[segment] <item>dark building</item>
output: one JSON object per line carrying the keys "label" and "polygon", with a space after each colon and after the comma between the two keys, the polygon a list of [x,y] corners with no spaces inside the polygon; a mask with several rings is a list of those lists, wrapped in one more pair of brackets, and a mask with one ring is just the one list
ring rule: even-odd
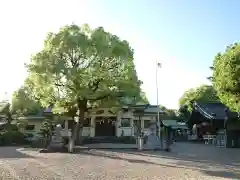
{"label": "dark building", "polygon": [[240,147],[240,121],[238,117],[238,113],[230,112],[224,104],[220,103],[201,103],[193,102],[193,109],[187,122],[189,129],[191,129],[192,134],[195,134],[196,139],[200,140],[203,139],[204,135],[218,135],[223,132],[225,137],[226,148],[227,147]]}

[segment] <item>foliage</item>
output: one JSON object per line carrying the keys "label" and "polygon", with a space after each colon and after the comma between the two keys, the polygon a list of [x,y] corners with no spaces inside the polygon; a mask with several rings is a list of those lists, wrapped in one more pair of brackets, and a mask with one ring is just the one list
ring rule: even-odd
{"label": "foliage", "polygon": [[164,112],[168,111],[166,110],[168,109],[164,106],[162,105],[159,105],[159,108]]}
{"label": "foliage", "polygon": [[173,117],[177,116],[176,111],[177,110],[171,109],[167,109],[166,112],[167,115],[171,117]]}
{"label": "foliage", "polygon": [[178,115],[178,111],[174,109],[169,109],[162,105],[159,105],[160,109],[165,113],[162,115],[161,116],[162,119],[178,119],[179,118]]}
{"label": "foliage", "polygon": [[139,105],[144,104],[149,104],[148,98],[147,97],[145,93],[146,92],[141,91],[140,93],[140,97],[139,98],[136,102],[136,104],[141,104]]}
{"label": "foliage", "polygon": [[31,93],[29,90],[29,88],[23,86],[14,92],[12,96],[12,112],[15,114],[22,115],[26,115],[37,114],[41,109],[41,107],[39,103],[32,97],[31,98]]}
{"label": "foliage", "polygon": [[180,107],[178,111],[179,111],[179,117],[184,118],[182,119],[186,121],[188,118],[189,118],[191,114],[190,115],[191,111],[190,113],[192,105],[190,104],[188,105],[184,105],[180,106]]}
{"label": "foliage", "polygon": [[18,131],[18,129],[17,125],[13,124],[6,124],[4,127],[5,130],[10,131]]}
{"label": "foliage", "polygon": [[10,131],[7,131],[4,133],[0,135],[0,145],[12,145],[14,144],[19,145],[24,143],[25,142],[24,135],[24,134],[18,131],[14,131],[8,130]]}
{"label": "foliage", "polygon": [[240,110],[240,46],[239,42],[234,44],[227,47],[224,53],[218,53],[215,57],[214,61],[213,62],[213,73],[212,80],[213,86],[216,90],[219,97],[221,101],[222,102],[230,108],[231,110],[239,112]]}
{"label": "foliage", "polygon": [[0,115],[2,116],[1,119],[1,120],[5,120],[9,123],[7,124],[10,124],[12,120],[12,116],[10,103],[6,102],[1,102],[0,105]]}
{"label": "foliage", "polygon": [[52,124],[51,120],[47,119],[46,120],[45,119],[41,125],[39,134],[43,137],[45,138],[49,138],[51,136],[52,130]]}
{"label": "foliage", "polygon": [[186,104],[186,106],[188,111],[191,111],[192,109],[192,102],[195,101],[199,102],[200,103],[218,102],[219,102],[219,97],[218,99],[217,94],[215,90],[212,86],[206,85],[202,85],[199,87],[190,89],[186,91],[185,92],[182,97],[181,97],[179,101],[180,107],[182,107],[182,111]]}
{"label": "foliage", "polygon": [[101,27],[95,29],[91,29],[86,25],[80,27],[76,25],[64,26],[58,33],[49,33],[45,41],[43,49],[32,57],[30,62],[27,66],[29,72],[29,76],[26,83],[33,93],[35,98],[40,99],[41,103],[44,107],[50,106],[59,107],[63,107],[64,112],[67,112],[71,109],[76,107],[79,112],[80,124],[84,118],[84,113],[89,105],[97,104],[102,101],[106,102],[110,101],[119,104],[119,98],[126,96],[140,98],[140,82],[137,77],[133,60],[133,51],[126,40],[120,40],[120,38],[107,32]]}

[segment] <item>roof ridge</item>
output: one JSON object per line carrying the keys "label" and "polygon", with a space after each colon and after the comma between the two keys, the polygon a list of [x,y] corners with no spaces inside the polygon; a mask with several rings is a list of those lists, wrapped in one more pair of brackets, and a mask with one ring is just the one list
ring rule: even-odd
{"label": "roof ridge", "polygon": [[199,104],[200,103],[195,102],[195,106],[197,106],[201,112],[200,113],[202,112],[207,118],[214,119],[215,118],[212,114],[208,109],[209,108],[203,107]]}

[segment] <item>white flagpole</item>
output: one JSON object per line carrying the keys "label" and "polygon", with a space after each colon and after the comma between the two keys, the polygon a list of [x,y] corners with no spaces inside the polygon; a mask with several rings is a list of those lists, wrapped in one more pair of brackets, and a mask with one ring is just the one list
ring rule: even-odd
{"label": "white flagpole", "polygon": [[[158,130],[158,134],[157,134],[159,138],[159,139],[163,137],[160,137],[160,119],[159,115],[160,117],[159,112],[159,97],[158,90],[159,92],[158,85],[158,69],[161,68],[161,63],[157,62],[156,63],[156,89],[157,103],[158,110],[157,114],[157,118]],[[162,146],[162,141],[161,143],[161,148]]]}

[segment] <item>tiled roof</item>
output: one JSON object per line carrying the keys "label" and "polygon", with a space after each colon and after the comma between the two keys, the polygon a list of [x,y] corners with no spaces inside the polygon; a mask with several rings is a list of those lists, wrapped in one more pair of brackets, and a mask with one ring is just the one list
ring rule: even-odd
{"label": "tiled roof", "polygon": [[146,113],[154,114],[160,112],[158,113],[163,113],[163,111],[160,107],[156,105],[151,105],[147,104],[145,105],[138,105],[132,106],[132,108],[137,109],[143,109],[145,114]]}
{"label": "tiled roof", "polygon": [[146,113],[155,113],[160,112],[158,113],[163,113],[163,110],[158,106],[152,105],[150,106],[146,109],[145,110]]}
{"label": "tiled roof", "polygon": [[168,126],[170,126],[174,129],[188,129],[186,124],[184,123],[178,122],[178,120],[162,120],[163,125]]}
{"label": "tiled roof", "polygon": [[226,116],[226,106],[224,104],[220,103],[206,103],[202,104],[195,102],[194,105],[194,109],[200,113],[205,117],[209,119],[220,119],[224,120]]}
{"label": "tiled roof", "polygon": [[49,108],[45,108],[43,112],[46,113],[52,113],[52,108],[50,106]]}

